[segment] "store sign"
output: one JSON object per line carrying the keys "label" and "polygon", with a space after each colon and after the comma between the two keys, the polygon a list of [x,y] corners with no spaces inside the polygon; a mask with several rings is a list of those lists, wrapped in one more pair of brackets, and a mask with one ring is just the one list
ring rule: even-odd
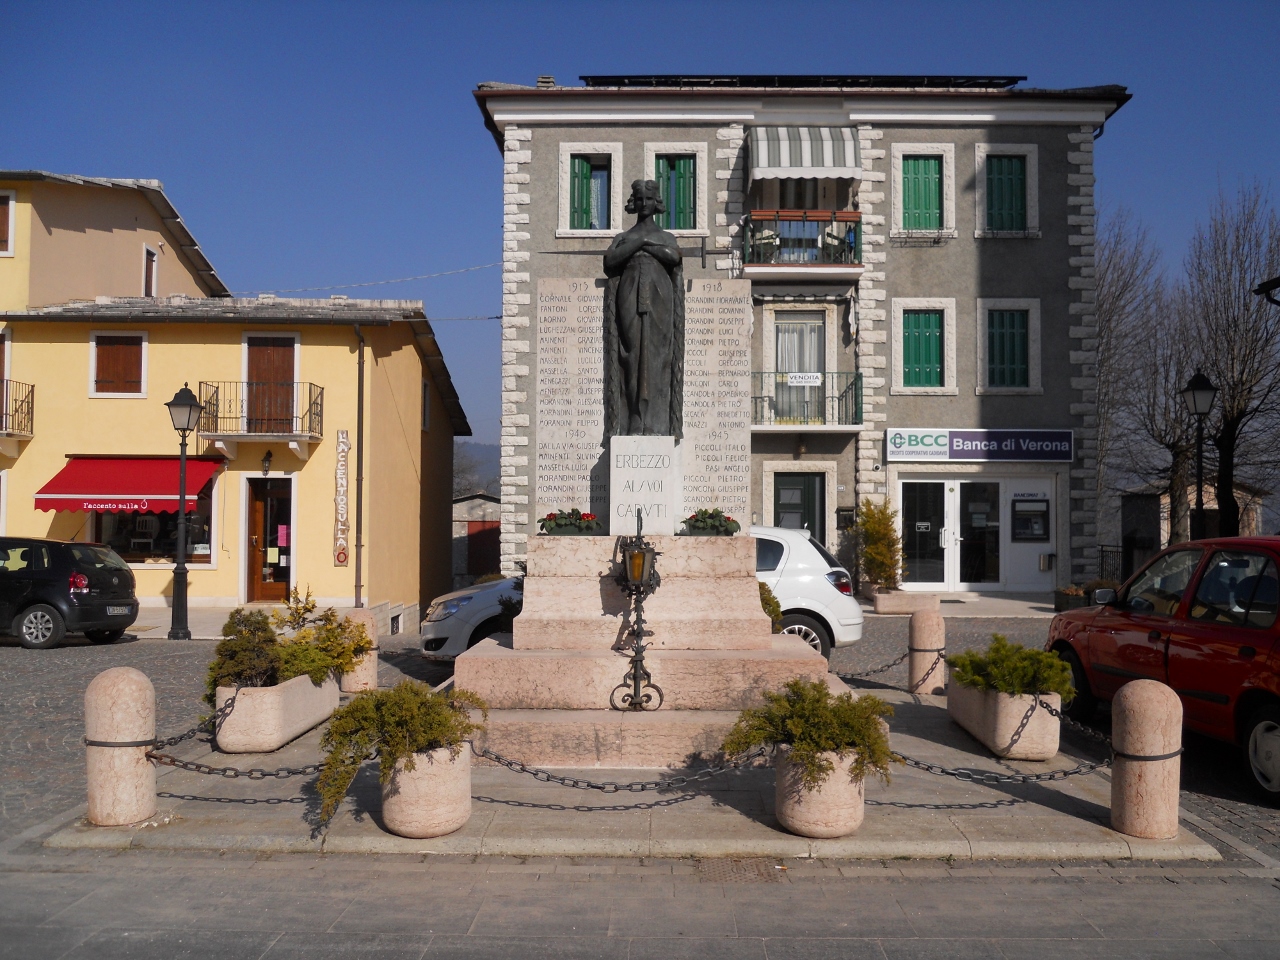
{"label": "store sign", "polygon": [[337,461],[335,477],[335,503],[334,566],[347,567],[349,555],[349,539],[348,480],[350,443],[347,430],[337,430]]}
{"label": "store sign", "polygon": [[822,385],[823,374],[819,372],[788,372],[786,375],[786,385],[792,387],[816,387]]}
{"label": "store sign", "polygon": [[1073,432],[1069,430],[895,428],[886,431],[887,460],[901,462],[962,462],[1015,461],[1070,462],[1073,458]]}

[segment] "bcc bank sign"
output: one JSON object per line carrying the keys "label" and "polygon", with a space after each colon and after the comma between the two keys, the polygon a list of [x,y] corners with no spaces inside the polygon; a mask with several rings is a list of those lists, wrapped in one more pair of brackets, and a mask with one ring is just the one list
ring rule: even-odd
{"label": "bcc bank sign", "polygon": [[899,462],[967,462],[1012,461],[1069,462],[1073,459],[1073,430],[1059,430],[897,428],[886,431],[887,460]]}

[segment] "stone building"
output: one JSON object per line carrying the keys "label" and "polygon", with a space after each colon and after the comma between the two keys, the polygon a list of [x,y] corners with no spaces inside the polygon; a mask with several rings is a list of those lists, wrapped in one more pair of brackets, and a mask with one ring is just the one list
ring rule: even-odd
{"label": "stone building", "polygon": [[[900,515],[909,589],[1038,591],[1097,575],[1093,141],[1130,95],[1120,85],[1061,90],[1020,89],[1018,77],[756,76],[606,76],[582,78],[584,85],[483,83],[474,95],[504,158],[502,552],[505,571],[515,570],[542,509],[607,509],[607,479],[595,410],[599,363],[598,313],[572,303],[600,297],[602,250],[632,221],[623,208],[633,179],[656,179],[667,205],[661,225],[680,239],[689,294],[717,289],[749,303],[749,486],[730,483],[738,462],[731,412],[714,394],[731,374],[737,348],[719,329],[705,373],[710,419],[726,421],[728,443],[698,465],[711,478],[699,506],[745,505],[754,523],[807,528],[831,550],[850,560],[846,534],[863,499],[888,499]],[[590,480],[555,482],[576,472]]]}

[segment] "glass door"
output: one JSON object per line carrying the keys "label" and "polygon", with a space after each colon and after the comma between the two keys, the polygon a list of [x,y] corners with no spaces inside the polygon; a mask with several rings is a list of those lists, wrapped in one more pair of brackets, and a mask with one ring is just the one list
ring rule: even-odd
{"label": "glass door", "polygon": [[774,479],[775,490],[774,503],[774,525],[782,528],[807,530],[812,537],[825,544],[825,473],[776,473]]}
{"label": "glass door", "polygon": [[825,368],[825,313],[795,312],[777,313],[775,340],[776,349],[775,418],[777,423],[823,423],[823,372]]}
{"label": "glass door", "polygon": [[952,590],[973,590],[1001,583],[1000,556],[1001,527],[1000,488],[999,482],[975,482],[961,481],[958,485],[958,524],[959,541],[957,575]]}
{"label": "glass door", "polygon": [[902,482],[902,537],[905,572],[904,583],[915,585],[928,585],[938,589],[946,589],[947,544],[946,539],[946,482],[940,481]]}

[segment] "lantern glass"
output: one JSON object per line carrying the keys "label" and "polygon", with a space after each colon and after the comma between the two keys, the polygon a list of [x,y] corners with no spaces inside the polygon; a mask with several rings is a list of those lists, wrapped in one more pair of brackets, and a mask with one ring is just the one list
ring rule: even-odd
{"label": "lantern glass", "polygon": [[644,577],[645,559],[645,551],[641,549],[629,551],[628,556],[628,579],[633,584],[638,584],[643,583]]}
{"label": "lantern glass", "polygon": [[1196,416],[1201,417],[1207,415],[1211,409],[1218,390],[1206,375],[1197,371],[1181,392],[1183,398],[1189,412]]}
{"label": "lantern glass", "polygon": [[188,433],[195,430],[204,407],[186,383],[166,405],[169,411],[174,429],[181,433]]}

